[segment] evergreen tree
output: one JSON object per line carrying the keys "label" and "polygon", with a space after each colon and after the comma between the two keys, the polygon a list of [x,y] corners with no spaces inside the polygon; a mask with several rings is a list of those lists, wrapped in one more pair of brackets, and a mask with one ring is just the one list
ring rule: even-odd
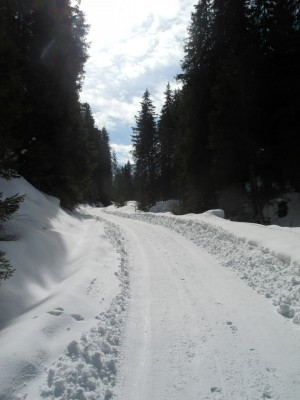
{"label": "evergreen tree", "polygon": [[[0,240],[6,240],[5,236],[1,233],[2,227],[2,223],[10,219],[13,214],[17,211],[21,203],[24,199],[24,195],[18,195],[18,194],[2,199],[2,193],[0,193]],[[14,271],[14,269],[11,265],[9,261],[6,257],[6,253],[4,251],[0,251],[0,282],[7,279],[11,277]],[[10,173],[0,170],[0,179],[9,179]]]}
{"label": "evergreen tree", "polygon": [[238,0],[214,1],[214,21],[213,25],[214,39],[213,47],[214,51],[215,75],[212,90],[212,98],[213,108],[210,114],[210,143],[213,153],[212,175],[218,191],[227,202],[220,204],[231,218],[241,209],[242,201],[245,201],[245,182],[250,181],[254,218],[263,223],[262,206],[258,191],[257,180],[257,148],[255,133],[258,126],[259,108],[257,104],[258,97],[257,64],[259,59],[249,23],[248,15],[249,5],[247,1]]}
{"label": "evergreen tree", "polygon": [[[22,122],[22,129],[19,128],[22,152],[19,158],[19,172],[37,187],[48,193],[61,197],[63,206],[71,207],[81,200],[87,176],[83,171],[87,171],[83,154],[85,146],[85,140],[81,125],[79,95],[84,63],[87,57],[87,46],[85,42],[85,37],[87,29],[82,12],[68,0],[45,0],[42,7],[38,7],[35,2],[30,2],[31,8],[31,36],[27,52],[27,60],[25,64],[26,74],[26,103],[29,110]],[[81,163],[83,168],[78,168]]]}
{"label": "evergreen tree", "polygon": [[297,166],[297,150],[299,146],[299,136],[300,120],[298,111],[299,107],[299,16],[299,4],[291,0],[200,0],[193,13],[188,38],[185,45],[185,56],[182,63],[182,72],[179,76],[183,84],[180,97],[179,118],[177,125],[178,137],[176,147],[178,166],[179,186],[184,194],[182,198],[187,210],[198,211],[215,206],[218,197],[219,206],[223,206],[227,215],[233,217],[246,218],[237,212],[247,200],[246,187],[250,187],[250,192],[253,212],[252,219],[263,223],[262,205],[270,196],[274,196],[274,183],[278,183],[283,191],[286,183],[292,183],[295,188],[299,188],[300,176]]}
{"label": "evergreen tree", "polygon": [[129,161],[123,166],[117,167],[114,177],[113,188],[113,199],[115,203],[118,207],[123,206],[127,203],[126,202],[133,199],[134,192],[133,191],[133,186],[132,167]]}
{"label": "evergreen tree", "polygon": [[0,284],[1,286],[1,281],[9,279],[13,274],[15,270],[11,265],[9,261],[7,260],[5,252],[0,250]]}
{"label": "evergreen tree", "polygon": [[155,113],[155,109],[148,90],[145,90],[141,104],[141,109],[139,113],[136,117],[136,125],[133,129],[134,134],[132,136],[134,150],[133,155],[135,161],[136,175],[135,179],[138,199],[140,208],[143,209],[147,208],[149,205],[154,204],[157,199],[158,158],[158,138]]}
{"label": "evergreen tree", "polygon": [[300,40],[299,33],[299,18],[297,24],[297,16],[299,12],[299,6],[296,1],[285,0],[261,1],[257,0],[254,9],[254,14],[260,35],[260,45],[264,55],[263,85],[262,86],[261,97],[264,101],[263,106],[264,112],[263,125],[264,129],[262,134],[263,142],[261,146],[263,150],[262,159],[264,180],[270,184],[277,181],[282,191],[287,182],[293,184],[296,189],[300,190],[300,175],[298,171],[298,156],[297,149],[300,144],[299,139],[300,119],[298,110],[300,105],[299,100],[300,80],[299,82],[300,53],[299,44]]}
{"label": "evergreen tree", "polygon": [[210,178],[208,172],[210,168],[211,156],[208,146],[209,128],[208,115],[211,104],[211,96],[210,92],[213,71],[212,70],[211,50],[212,42],[212,23],[211,2],[206,0],[201,0],[195,7],[195,12],[192,14],[191,23],[188,31],[189,35],[184,48],[185,54],[182,64],[182,73],[177,77],[181,79],[183,86],[181,96],[179,129],[180,133],[178,139],[178,160],[179,164],[178,179],[185,210],[197,212],[206,210],[214,205],[214,201],[213,186]]}
{"label": "evergreen tree", "polygon": [[26,51],[31,33],[31,18],[26,2],[19,0],[2,0],[0,3],[0,76],[1,76],[0,89],[0,169],[7,172],[17,168],[17,148],[19,144],[17,134],[19,127],[18,125],[21,121],[27,110],[25,99],[26,88],[25,67],[27,59],[26,55]]}
{"label": "evergreen tree", "polygon": [[161,200],[166,200],[172,198],[175,194],[176,168],[176,144],[177,128],[176,101],[168,82],[165,94],[165,101],[161,111],[160,117],[158,123],[159,154],[159,162],[160,194]]}
{"label": "evergreen tree", "polygon": [[98,183],[98,199],[106,206],[111,204],[112,196],[112,160],[108,132],[104,126],[100,132],[100,138],[98,150],[98,162],[97,167],[95,171],[95,176]]}
{"label": "evergreen tree", "polygon": [[89,180],[86,180],[87,188],[87,194],[83,200],[94,204],[101,203],[105,205],[109,205],[111,201],[112,191],[112,162],[109,141],[109,136],[107,131],[104,127],[101,131],[95,126],[95,122],[90,107],[88,103],[83,103],[81,106],[81,110],[83,125],[87,140],[84,152],[87,156],[87,160],[89,168],[89,172],[87,174]]}

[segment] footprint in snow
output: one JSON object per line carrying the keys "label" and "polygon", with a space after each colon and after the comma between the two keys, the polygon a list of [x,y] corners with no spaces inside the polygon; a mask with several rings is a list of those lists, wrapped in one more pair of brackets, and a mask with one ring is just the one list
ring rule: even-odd
{"label": "footprint in snow", "polygon": [[222,393],[222,389],[218,387],[211,387],[210,392],[211,390],[211,393],[219,394]]}
{"label": "footprint in snow", "polygon": [[[63,314],[64,313],[64,309],[60,307],[57,307],[56,309],[46,312],[54,316],[59,316]],[[84,320],[84,317],[82,315],[78,314],[71,314],[70,316],[76,320],[76,321],[80,321]]]}
{"label": "footprint in snow", "polygon": [[83,318],[80,314],[71,314],[71,318],[72,316],[76,321],[80,321],[84,320],[84,316]]}
{"label": "footprint in snow", "polygon": [[64,311],[64,309],[60,307],[57,307],[56,309],[46,312],[48,313],[55,316],[60,316]]}
{"label": "footprint in snow", "polygon": [[230,328],[232,332],[233,333],[234,333],[238,330],[236,326],[234,325],[233,324],[231,321],[227,321],[226,323]]}

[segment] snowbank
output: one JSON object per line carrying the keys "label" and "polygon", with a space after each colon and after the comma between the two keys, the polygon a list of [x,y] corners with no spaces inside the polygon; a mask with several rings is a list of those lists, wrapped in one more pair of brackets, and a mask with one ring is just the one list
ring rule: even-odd
{"label": "snowbank", "polygon": [[160,213],[171,212],[173,213],[179,205],[179,201],[177,200],[168,200],[166,201],[161,201],[156,203],[155,206],[152,206],[149,211],[155,213]]}
{"label": "snowbank", "polygon": [[4,197],[18,193],[27,195],[16,215],[3,226],[7,235],[16,239],[12,241],[0,242],[1,249],[7,251],[7,257],[16,270],[12,278],[3,282],[0,287],[0,315],[2,327],[0,334],[1,357],[0,362],[0,398],[9,400],[42,398],[49,399],[107,399],[112,396],[117,366],[117,359],[126,312],[128,292],[128,274],[125,248],[122,243],[123,239],[117,227],[103,222],[98,218],[79,213],[71,215],[60,209],[58,200],[39,192],[22,178],[8,182],[0,181]]}
{"label": "snowbank", "polygon": [[[276,225],[284,227],[300,227],[300,193],[289,192],[284,194],[279,198],[271,201],[266,205],[264,209],[264,213],[265,217],[269,219],[270,223]],[[285,201],[287,205],[287,215],[281,218],[278,215],[278,204],[283,201]]]}
{"label": "snowbank", "polygon": [[132,213],[139,212],[137,208],[137,202],[135,201],[128,201],[125,206],[119,208],[114,205],[109,206],[105,208],[106,210],[111,211],[115,211],[120,209],[121,210],[124,212],[128,213]]}
{"label": "snowbank", "polygon": [[300,324],[300,251],[299,247],[300,239],[299,229],[295,228],[268,227],[256,224],[232,222],[219,217],[216,215],[224,216],[219,212],[208,212],[201,214],[191,214],[183,216],[175,216],[168,214],[140,213],[127,213],[126,210],[121,209],[117,211],[107,210],[105,211],[127,218],[131,218],[164,226],[181,234],[217,257],[224,266],[234,269],[242,279],[246,281],[249,286],[272,301],[279,313],[288,318],[293,320],[295,324]]}

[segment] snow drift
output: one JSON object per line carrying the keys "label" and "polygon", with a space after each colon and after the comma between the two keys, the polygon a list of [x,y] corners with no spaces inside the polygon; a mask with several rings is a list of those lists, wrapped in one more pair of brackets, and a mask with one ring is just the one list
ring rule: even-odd
{"label": "snow drift", "polygon": [[122,245],[122,236],[117,228],[89,215],[70,214],[61,209],[57,199],[40,193],[24,179],[20,178],[9,182],[1,181],[1,189],[4,193],[4,198],[17,193],[26,195],[25,199],[17,213],[3,227],[6,235],[13,237],[13,241],[0,242],[1,248],[7,252],[7,257],[15,268],[15,272],[12,278],[3,282],[0,287],[1,330],[0,335],[1,358],[0,363],[0,398],[5,400],[26,399],[99,399],[111,397],[116,376],[116,363],[127,306],[128,286],[126,255]]}

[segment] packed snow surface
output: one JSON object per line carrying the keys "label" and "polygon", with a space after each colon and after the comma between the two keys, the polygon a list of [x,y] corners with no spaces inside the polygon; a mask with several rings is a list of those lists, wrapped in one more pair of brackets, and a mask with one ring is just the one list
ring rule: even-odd
{"label": "packed snow surface", "polygon": [[273,226],[265,227],[256,224],[236,223],[225,220],[220,209],[197,215],[176,216],[165,212],[161,204],[156,210],[160,214],[139,212],[134,201],[119,209],[113,206],[103,209],[83,206],[71,215],[60,208],[57,200],[39,192],[21,178],[10,182],[0,181],[3,195],[26,194],[26,198],[17,214],[3,226],[5,237],[12,239],[0,243],[16,270],[13,277],[0,285],[0,400],[31,399],[96,400],[183,400],[257,400],[262,399],[299,400],[300,386],[300,273],[299,228]]}
{"label": "packed snow surface", "polygon": [[300,228],[291,228],[275,226],[264,226],[256,224],[234,222],[223,219],[224,213],[220,210],[212,210],[199,215],[193,214],[181,216],[174,216],[169,213],[161,214],[139,212],[132,201],[130,204],[123,208],[108,207],[105,212],[136,220],[145,221],[152,224],[164,226],[179,233],[203,248],[215,256],[223,266],[232,268],[252,288],[272,301],[273,305],[277,307],[278,312],[284,316],[293,319],[293,323],[300,324]]}

